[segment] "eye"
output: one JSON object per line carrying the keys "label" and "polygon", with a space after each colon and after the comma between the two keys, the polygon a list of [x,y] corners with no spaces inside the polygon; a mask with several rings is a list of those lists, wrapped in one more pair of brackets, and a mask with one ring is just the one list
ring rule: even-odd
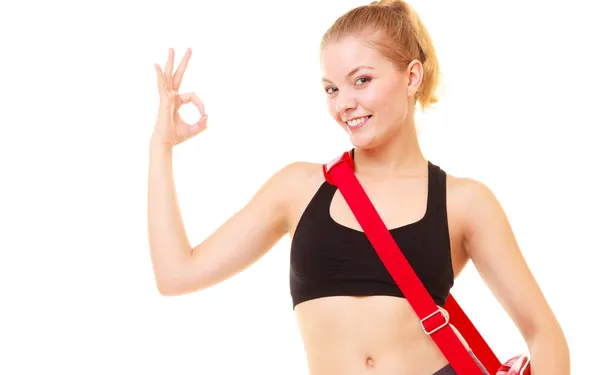
{"label": "eye", "polygon": [[[370,77],[360,77],[355,80],[355,84],[358,86],[362,86],[370,82],[373,79]],[[333,95],[338,89],[334,87],[330,86],[329,86],[325,88],[325,91],[327,95]]]}
{"label": "eye", "polygon": [[336,88],[329,86],[331,87],[327,87],[326,86],[325,91],[328,95],[332,95],[334,92],[334,90],[338,90]]}
{"label": "eye", "polygon": [[[371,78],[369,77],[359,77],[361,78],[357,78],[355,82],[357,85],[361,86],[371,81]],[[362,80],[362,83],[357,83],[359,82],[361,82]]]}

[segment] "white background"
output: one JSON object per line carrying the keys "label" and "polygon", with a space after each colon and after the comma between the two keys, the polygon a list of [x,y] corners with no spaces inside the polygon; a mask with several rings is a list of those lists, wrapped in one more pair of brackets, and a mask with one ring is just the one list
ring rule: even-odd
{"label": "white background", "polygon": [[[336,18],[362,1],[197,1],[185,2],[36,2],[3,3],[0,9],[1,66],[0,137],[1,188],[0,275],[0,374],[299,374],[307,374],[303,349],[294,318],[288,286],[289,238],[283,240],[258,263],[224,283],[203,292],[176,298],[163,298],[156,292],[150,263],[146,228],[148,147],[158,101],[153,63],[165,64],[169,47],[176,47],[176,64],[188,46],[194,50],[181,92],[194,91],[204,100],[210,118],[207,132],[176,148],[174,160],[178,195],[189,239],[194,246],[243,205],[273,172],[293,160],[325,162],[350,146],[347,137],[327,115],[318,58],[319,38]],[[591,1],[543,2],[419,1],[411,1],[432,34],[443,70],[445,91],[439,107],[418,117],[425,156],[452,174],[480,179],[491,187],[506,209],[524,254],[566,332],[571,348],[573,374],[593,374],[598,350],[597,322],[599,227],[597,130],[600,123],[597,109],[600,62],[596,54],[600,32]],[[470,265],[452,291],[502,360],[526,348],[516,330]],[[185,118],[194,120],[193,109],[185,107]]]}

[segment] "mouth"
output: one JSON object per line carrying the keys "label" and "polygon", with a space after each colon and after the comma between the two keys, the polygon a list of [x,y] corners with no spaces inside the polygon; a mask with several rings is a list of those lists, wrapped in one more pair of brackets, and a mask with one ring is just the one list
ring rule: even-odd
{"label": "mouth", "polygon": [[372,116],[373,115],[369,115],[367,116],[361,117],[350,120],[345,122],[347,126],[347,127],[350,131],[354,131],[359,129],[365,125]]}

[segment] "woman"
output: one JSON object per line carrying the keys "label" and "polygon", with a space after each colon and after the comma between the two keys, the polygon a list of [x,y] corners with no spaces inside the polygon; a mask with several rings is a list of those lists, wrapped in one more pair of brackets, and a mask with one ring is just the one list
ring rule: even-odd
{"label": "woman", "polygon": [[[238,273],[263,256],[287,233],[291,238],[291,292],[311,375],[396,374],[426,375],[456,374],[430,337],[424,333],[412,309],[376,255],[340,193],[323,178],[322,164],[295,162],[276,172],[244,207],[194,249],[187,240],[175,193],[172,166],[172,148],[205,130],[208,121],[200,99],[194,94],[177,94],[192,51],[188,50],[174,74],[174,52],[170,50],[165,72],[156,64],[160,106],[150,148],[149,195],[149,235],[151,254],[158,290],[164,295],[178,295],[208,288]],[[430,37],[415,12],[403,1],[388,1],[359,7],[340,17],[322,38],[323,85],[331,116],[346,130],[354,147],[355,173],[406,256],[437,304],[443,306],[455,279],[470,259],[524,336],[530,350],[532,375],[569,374],[569,353],[562,330],[523,259],[504,212],[490,190],[480,182],[448,175],[421,154],[413,116],[418,103],[423,109],[436,102],[435,91],[438,79],[438,63]],[[190,101],[198,106],[202,116],[198,123],[188,126],[176,115],[179,106]]]}

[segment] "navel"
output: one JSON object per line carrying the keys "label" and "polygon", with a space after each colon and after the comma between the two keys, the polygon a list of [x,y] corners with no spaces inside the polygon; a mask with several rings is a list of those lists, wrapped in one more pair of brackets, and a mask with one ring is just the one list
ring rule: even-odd
{"label": "navel", "polygon": [[374,361],[372,357],[368,356],[366,359],[366,364],[367,368],[373,368],[375,365]]}

